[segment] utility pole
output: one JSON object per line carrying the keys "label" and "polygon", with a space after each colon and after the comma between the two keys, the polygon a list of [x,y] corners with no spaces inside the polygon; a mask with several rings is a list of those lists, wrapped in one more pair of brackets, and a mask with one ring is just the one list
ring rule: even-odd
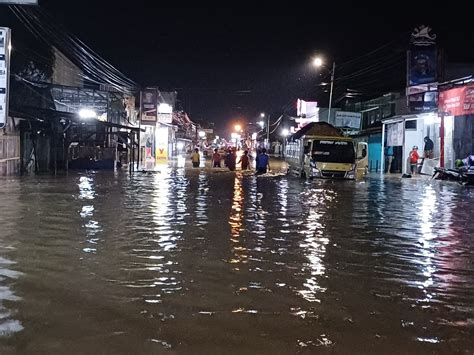
{"label": "utility pole", "polygon": [[333,62],[331,73],[331,77],[330,92],[329,104],[328,113],[328,122],[331,123],[331,113],[332,103],[333,89],[335,70],[335,62]]}
{"label": "utility pole", "polygon": [[[140,141],[141,137],[140,138],[141,132],[141,120],[143,103],[142,100],[143,94],[142,96],[142,92],[140,89],[140,105],[138,119],[138,127],[139,125],[138,132],[138,148],[137,165],[137,171],[139,168],[139,166],[141,158],[141,145]],[[131,130],[130,134],[132,132]]]}

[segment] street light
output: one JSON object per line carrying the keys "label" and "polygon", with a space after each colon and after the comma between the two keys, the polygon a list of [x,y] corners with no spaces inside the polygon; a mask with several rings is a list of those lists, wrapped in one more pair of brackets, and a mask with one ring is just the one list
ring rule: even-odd
{"label": "street light", "polygon": [[241,130],[241,125],[240,124],[236,124],[234,127],[236,132],[240,132]]}
{"label": "street light", "polygon": [[322,58],[318,57],[317,57],[313,59],[313,65],[316,67],[323,67],[330,72],[331,76],[330,96],[329,100],[328,117],[328,122],[330,122],[331,116],[332,101],[333,89],[335,70],[335,62],[333,62],[331,70],[324,66]]}
{"label": "street light", "polygon": [[97,115],[95,111],[91,109],[85,108],[81,108],[78,113],[80,118],[83,119],[93,118],[97,118]]}
{"label": "street light", "polygon": [[314,66],[318,67],[322,66],[323,62],[321,58],[320,57],[316,57],[315,59],[314,57],[313,64]]}

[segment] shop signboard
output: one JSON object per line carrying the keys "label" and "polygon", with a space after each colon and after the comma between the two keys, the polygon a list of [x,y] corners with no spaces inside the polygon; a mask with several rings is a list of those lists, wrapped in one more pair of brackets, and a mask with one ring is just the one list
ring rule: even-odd
{"label": "shop signboard", "polygon": [[408,107],[411,112],[419,113],[424,112],[430,112],[434,111],[437,107],[437,99],[438,93],[435,91],[429,91],[413,94],[407,96],[408,103]]}
{"label": "shop signboard", "polygon": [[157,88],[145,88],[141,93],[141,125],[156,125],[157,119],[157,102],[158,92]]}
{"label": "shop signboard", "polygon": [[438,84],[437,82],[433,82],[433,83],[422,84],[418,85],[410,86],[406,88],[406,96],[423,93],[431,91],[437,91]]}
{"label": "shop signboard", "polygon": [[315,122],[319,120],[319,110],[317,102],[309,102],[299,99],[297,101],[297,115],[298,117],[307,118],[313,118],[314,123]]}
{"label": "shop signboard", "polygon": [[335,121],[336,127],[342,127],[347,128],[360,129],[361,121],[362,114],[359,112],[337,111],[336,110],[335,117]]}
{"label": "shop signboard", "polygon": [[439,92],[439,97],[438,110],[443,112],[447,115],[454,116],[469,115],[474,114],[474,84],[451,89]]}
{"label": "shop signboard", "polygon": [[158,113],[157,118],[158,122],[161,123],[171,124],[172,122],[172,114],[170,113]]}
{"label": "shop signboard", "polygon": [[0,128],[4,127],[7,121],[8,113],[8,105],[9,83],[9,75],[10,35],[10,29],[6,28],[0,27]]}

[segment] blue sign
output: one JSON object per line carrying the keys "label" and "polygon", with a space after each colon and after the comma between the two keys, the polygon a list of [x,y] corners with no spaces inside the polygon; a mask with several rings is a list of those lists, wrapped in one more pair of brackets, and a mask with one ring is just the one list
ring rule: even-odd
{"label": "blue sign", "polygon": [[430,83],[437,81],[437,52],[435,48],[431,48],[421,49],[414,48],[408,52],[408,86],[421,84]]}

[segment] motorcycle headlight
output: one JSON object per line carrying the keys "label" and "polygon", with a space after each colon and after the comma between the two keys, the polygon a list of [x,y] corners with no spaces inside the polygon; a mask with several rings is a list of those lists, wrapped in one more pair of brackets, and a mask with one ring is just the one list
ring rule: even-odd
{"label": "motorcycle headlight", "polygon": [[355,169],[355,165],[353,165],[353,169],[347,172],[346,174],[346,178],[353,179],[355,179],[355,175],[356,171]]}
{"label": "motorcycle headlight", "polygon": [[312,176],[315,177],[320,177],[321,175],[321,171],[318,169],[314,167],[312,169]]}

